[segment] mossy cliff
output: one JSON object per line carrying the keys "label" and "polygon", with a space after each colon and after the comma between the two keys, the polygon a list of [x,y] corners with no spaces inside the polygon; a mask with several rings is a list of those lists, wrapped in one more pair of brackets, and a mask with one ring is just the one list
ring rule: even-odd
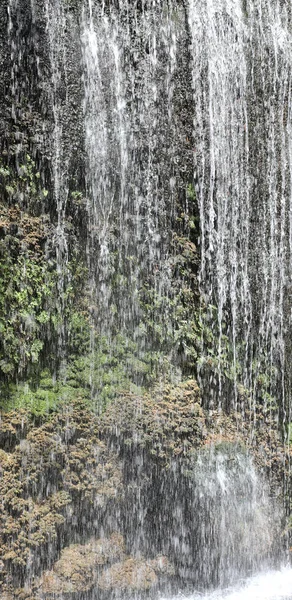
{"label": "mossy cliff", "polygon": [[[200,566],[200,507],[193,473],[197,459],[220,451],[233,466],[236,478],[238,456],[251,455],[261,477],[270,479],[270,496],[276,509],[282,502],[283,481],[288,482],[289,455],[285,450],[277,423],[278,411],[275,399],[264,401],[268,383],[263,382],[257,405],[251,411],[250,392],[238,384],[239,412],[235,412],[226,404],[223,411],[212,407],[207,396],[202,403],[199,387],[193,377],[200,361],[204,360],[203,369],[216,380],[218,368],[214,354],[215,333],[202,317],[202,305],[199,301],[197,278],[198,260],[194,189],[187,185],[184,198],[193,203],[193,221],[179,208],[172,239],[172,295],[158,295],[154,279],[139,289],[142,337],[148,340],[142,351],[136,340],[118,330],[109,338],[99,335],[89,291],[86,251],[82,235],[86,203],[81,193],[73,194],[68,207],[68,260],[62,273],[59,269],[56,248],[57,225],[46,204],[47,194],[35,161],[26,153],[18,168],[8,165],[4,155],[0,174],[2,179],[0,241],[1,297],[0,303],[1,359],[0,489],[1,495],[0,570],[1,596],[4,600],[28,599],[94,597],[97,591],[100,598],[121,594],[148,594],[158,589],[176,589],[182,585],[208,585],[210,575],[214,583],[219,581],[218,565],[210,559],[207,576]],[[268,560],[282,544],[278,530],[273,532],[271,515],[267,511],[265,527],[272,532],[261,553]],[[226,391],[234,382],[230,360],[231,350],[225,339],[224,382]],[[200,357],[202,329],[211,353]],[[245,569],[253,568],[255,557],[252,553],[246,558]],[[243,533],[237,530],[236,543],[246,545]],[[208,541],[216,548],[216,528]]]}
{"label": "mossy cliff", "polygon": [[[17,5],[0,7],[0,39],[3,62],[3,118],[0,151],[0,260],[1,292],[0,314],[1,342],[0,348],[1,406],[6,407],[34,405],[37,413],[57,405],[60,397],[75,395],[74,389],[90,398],[99,411],[113,398],[118,390],[130,389],[132,385],[149,387],[158,377],[177,377],[181,370],[194,376],[200,335],[197,275],[199,260],[197,245],[199,226],[193,176],[192,121],[192,96],[188,32],[185,28],[186,16],[180,5],[168,17],[162,6],[157,13],[157,19],[169,18],[176,28],[180,41],[171,81],[174,107],[171,135],[166,134],[165,119],[169,118],[165,92],[161,90],[161,107],[157,112],[158,123],[155,135],[159,138],[162,155],[153,156],[153,178],[156,182],[157,203],[166,208],[156,211],[161,232],[158,259],[151,259],[143,239],[139,248],[133,220],[145,220],[144,207],[135,215],[134,197],[130,197],[124,227],[129,229],[126,241],[121,241],[120,222],[124,208],[118,206],[122,183],[120,173],[110,164],[104,165],[105,177],[113,187],[114,209],[110,215],[106,241],[109,254],[106,274],[101,273],[101,228],[91,187],[86,142],[84,103],[86,77],[83,52],[85,22],[81,2],[63,0],[56,6],[45,0],[31,3],[21,0]],[[141,196],[147,205],[147,195],[145,159],[152,143],[141,127],[136,159],[141,169]],[[106,80],[101,87],[107,107],[105,126],[108,130],[109,164],[115,155],[111,135],[116,136],[111,99]],[[138,19],[142,26],[136,36],[143,38],[143,6],[138,2],[130,4],[120,19],[128,19],[132,34]],[[125,93],[132,117],[136,119],[136,100],[126,85]],[[125,47],[123,68],[136,60],[134,46]],[[104,18],[116,18],[117,3],[104,3]],[[167,77],[164,44],[159,51],[161,67],[156,77]],[[140,70],[133,69],[134,86],[138,94],[141,84]],[[129,182],[129,194],[134,184]],[[130,138],[128,152],[132,152]]]}
{"label": "mossy cliff", "polygon": [[[140,107],[147,121],[141,65],[150,55],[150,42],[144,40],[146,2],[120,2],[129,39],[122,59],[127,70],[126,105],[131,121],[127,152],[131,164],[127,207],[118,204],[126,186],[115,160],[117,154],[114,122],[123,103],[111,110],[116,87],[108,84],[108,68],[101,70],[105,120],[109,133],[107,162],[97,180],[105,179],[110,199],[106,268],[102,271],[102,227],[85,149],[84,84],[87,76],[82,70],[82,4],[79,0],[2,2],[0,8],[0,51],[4,77],[0,81],[1,132],[0,159],[0,590],[1,600],[90,599],[135,594],[146,595],[157,590],[221,584],[221,573],[230,569],[244,574],[257,567],[259,559],[277,556],[286,534],[278,514],[284,505],[290,510],[289,438],[292,431],[284,420],[269,359],[253,366],[254,391],[244,387],[240,360],[235,362],[228,315],[219,332],[218,308],[199,295],[200,229],[194,156],[192,68],[189,54],[191,41],[185,2],[152,3],[153,28],[161,18],[161,38],[175,27],[176,57],[169,66],[166,46],[157,34],[158,45],[147,84],[159,97],[153,103],[157,120],[144,130]],[[240,557],[224,550],[219,523],[225,496],[217,478],[217,470],[234,479],[232,548],[243,548]],[[241,480],[246,472],[251,501],[239,510],[247,511],[248,523],[253,523],[253,476],[257,477],[264,505],[256,515],[260,534],[252,549],[236,508],[247,495]],[[119,2],[102,2],[105,22],[115,21]],[[146,212],[154,194],[157,204],[151,214]],[[159,66],[154,87],[152,83],[154,61]],[[247,352],[243,346],[236,351],[239,359]],[[205,517],[209,527],[207,534],[201,525]]]}

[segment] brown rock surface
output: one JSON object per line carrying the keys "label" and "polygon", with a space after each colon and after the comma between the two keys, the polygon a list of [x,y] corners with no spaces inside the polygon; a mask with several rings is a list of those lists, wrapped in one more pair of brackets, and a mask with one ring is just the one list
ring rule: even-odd
{"label": "brown rock surface", "polygon": [[80,592],[89,590],[96,585],[98,575],[100,567],[115,560],[120,560],[124,555],[124,540],[120,534],[116,533],[109,538],[105,538],[97,540],[91,539],[88,544],[71,545],[63,550],[60,558],[54,565],[52,571],[46,571],[36,583],[41,594],[56,594]]}
{"label": "brown rock surface", "polygon": [[[194,380],[188,380],[176,386],[164,385],[142,395],[126,394],[117,398],[100,417],[93,414],[84,401],[78,399],[45,416],[36,424],[28,410],[3,414],[0,423],[0,493],[2,498],[0,512],[0,597],[7,593],[17,598],[16,591],[33,575],[43,593],[69,594],[89,590],[98,583],[103,590],[116,589],[122,583],[122,589],[151,589],[159,580],[173,575],[173,569],[163,557],[148,561],[147,550],[156,534],[156,545],[153,552],[173,556],[167,547],[162,547],[159,527],[161,512],[167,513],[169,502],[181,502],[181,496],[188,487],[188,466],[195,462],[198,451],[228,446],[236,452],[242,448],[252,454],[259,471],[271,472],[271,487],[278,488],[285,466],[284,448],[271,416],[261,407],[254,416],[252,434],[249,420],[236,413],[226,414],[222,411],[206,411],[201,406],[199,388]],[[129,556],[140,522],[136,507],[138,501],[147,506],[145,527],[151,534],[140,550],[145,559]],[[124,534],[126,550],[121,535],[114,542],[112,532],[116,529]],[[172,527],[170,518],[165,527]]]}
{"label": "brown rock surface", "polygon": [[156,586],[158,581],[156,573],[151,563],[141,559],[129,558],[127,560],[120,562],[105,570],[99,578],[98,583],[99,588],[103,590],[128,591],[146,591]]}
{"label": "brown rock surface", "polygon": [[159,556],[152,560],[146,560],[142,558],[137,558],[129,557],[124,560],[114,564],[110,567],[104,570],[98,580],[98,587],[102,590],[111,590],[117,592],[147,591],[154,588],[158,583],[160,576],[173,576],[175,573],[174,567],[165,556]]}

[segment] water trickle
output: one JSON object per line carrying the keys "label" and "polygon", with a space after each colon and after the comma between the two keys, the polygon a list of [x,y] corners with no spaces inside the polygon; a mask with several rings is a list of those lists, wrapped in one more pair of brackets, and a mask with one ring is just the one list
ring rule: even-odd
{"label": "water trickle", "polygon": [[59,348],[61,362],[64,358],[65,333],[63,316],[64,312],[64,294],[68,279],[67,265],[68,261],[68,246],[66,232],[66,207],[68,199],[68,169],[70,157],[66,147],[63,132],[65,125],[66,98],[62,95],[63,80],[67,79],[66,66],[67,60],[64,36],[66,29],[66,21],[62,1],[52,3],[48,0],[45,6],[46,29],[51,75],[51,84],[48,91],[48,101],[52,111],[53,123],[51,157],[53,189],[53,199],[57,213],[57,224],[55,232],[56,259],[57,263],[60,320],[59,335]]}
{"label": "water trickle", "polygon": [[[201,277],[202,287],[206,295],[206,306],[215,304],[217,311],[218,333],[219,387],[218,391],[220,404],[222,401],[221,370],[223,327],[226,320],[226,311],[230,311],[231,323],[231,341],[234,353],[234,365],[236,361],[236,335],[239,315],[237,290],[239,282],[241,296],[244,300],[242,311],[246,311],[247,327],[250,318],[249,291],[245,277],[238,277],[239,264],[246,268],[246,263],[248,227],[249,196],[246,181],[246,171],[248,144],[246,93],[246,63],[244,54],[245,26],[240,2],[200,3],[192,0],[189,4],[189,19],[192,38],[193,68],[193,86],[195,98],[195,132],[196,148],[195,155],[196,171],[199,183],[199,198],[201,226]],[[243,241],[243,248],[238,248],[238,239]],[[243,257],[237,257],[241,249]]]}

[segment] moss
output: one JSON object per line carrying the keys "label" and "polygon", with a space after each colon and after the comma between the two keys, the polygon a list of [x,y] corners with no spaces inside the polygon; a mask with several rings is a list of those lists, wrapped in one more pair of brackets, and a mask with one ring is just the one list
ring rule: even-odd
{"label": "moss", "polygon": [[[24,238],[26,245],[16,237],[6,236],[0,242],[0,328],[1,334],[0,357],[0,369],[8,381],[19,372],[24,372],[29,363],[33,364],[38,362],[40,354],[43,348],[44,340],[42,329],[44,322],[49,319],[48,312],[49,300],[56,282],[55,274],[50,270],[49,266],[40,260],[40,239],[42,234],[33,233],[28,242],[29,234]],[[29,249],[30,244],[34,245],[33,249]]]}
{"label": "moss", "polygon": [[139,559],[130,558],[122,562],[119,562],[103,572],[99,578],[98,583],[99,588],[103,590],[115,590],[120,592],[125,591],[129,592],[140,591],[145,591],[153,588],[157,586],[158,580],[156,573],[151,564]]}
{"label": "moss", "polygon": [[96,585],[99,568],[106,564],[122,558],[124,554],[124,542],[122,536],[116,533],[109,538],[96,539],[92,539],[86,544],[82,545],[78,544],[72,545],[63,549],[60,559],[54,564],[52,571],[46,571],[36,584],[40,589],[41,593],[50,594],[85,592],[89,590]]}
{"label": "moss", "polygon": [[194,380],[188,380],[177,386],[170,385],[154,388],[151,394],[147,391],[142,397],[130,393],[119,397],[110,405],[101,420],[102,429],[106,435],[114,435],[119,436],[133,444],[135,439],[142,447],[149,447],[151,454],[164,458],[187,453],[190,446],[197,447],[201,444],[206,434],[204,425],[205,417],[200,402],[199,388]]}
{"label": "moss", "polygon": [[46,594],[60,596],[64,594],[72,594],[88,592],[94,588],[100,592],[108,590],[123,592],[144,591],[152,589],[157,586],[158,578],[162,575],[174,576],[174,569],[166,557],[160,556],[152,560],[140,559],[126,556],[124,542],[120,534],[115,533],[110,538],[92,539],[85,545],[70,545],[62,551],[60,559],[55,562],[51,571],[46,571],[35,583],[35,588],[40,595]]}
{"label": "moss", "polygon": [[34,389],[33,382],[18,385],[12,384],[6,387],[6,398],[2,400],[2,409],[6,412],[12,409],[23,409],[27,410],[29,414],[36,416],[43,416],[57,409],[59,405],[73,403],[76,399],[76,395],[85,401],[89,399],[89,391],[82,387],[73,379],[64,384],[62,381],[54,381],[51,375],[48,370],[41,372],[36,389]]}
{"label": "moss", "polygon": [[[199,346],[200,328],[197,317],[198,299],[195,273],[198,261],[196,245],[185,232],[191,230],[190,224],[180,228],[182,233],[173,235],[170,254],[165,265],[173,285],[158,294],[157,271],[151,272],[138,291],[137,302],[140,324],[134,331],[121,325],[119,310],[119,297],[127,293],[128,279],[125,273],[133,269],[134,256],[123,256],[123,266],[117,264],[118,254],[113,246],[110,259],[115,268],[110,284],[112,289],[112,326],[108,337],[99,336],[98,323],[99,307],[94,305],[89,289],[88,260],[83,226],[87,218],[84,192],[73,187],[69,192],[63,231],[66,237],[67,257],[61,269],[57,256],[55,240],[58,234],[56,216],[50,213],[50,190],[44,186],[45,174],[40,171],[29,153],[17,154],[17,167],[3,155],[0,167],[0,189],[3,201],[0,207],[0,276],[2,271],[2,292],[0,304],[0,327],[3,342],[0,346],[1,407],[5,410],[22,407],[29,409],[38,416],[55,409],[65,397],[69,403],[76,394],[90,399],[95,410],[101,411],[121,392],[150,387],[158,377],[171,378],[177,367],[194,372]],[[195,200],[191,186],[186,192],[189,204]],[[46,385],[44,379],[51,380],[51,385]]]}
{"label": "moss", "polygon": [[[78,225],[67,231],[68,261],[59,271],[56,247],[57,225],[49,211],[48,192],[43,185],[44,174],[40,173],[35,162],[29,154],[17,155],[17,167],[8,164],[6,155],[0,163],[0,329],[1,336],[0,353],[1,408],[7,410],[14,406],[35,407],[35,413],[44,413],[46,403],[49,409],[53,407],[57,398],[57,394],[42,393],[42,371],[49,371],[51,378],[62,380],[59,376],[61,361],[89,352],[90,328],[86,282],[87,272],[85,252],[78,238]],[[26,382],[17,388],[15,382]]]}
{"label": "moss", "polygon": [[[110,500],[115,497],[122,482],[116,457],[99,438],[98,421],[80,398],[69,404],[59,405],[59,410],[47,417],[41,425],[35,426],[33,417],[24,411],[20,415],[15,412],[5,415],[0,424],[0,433],[10,431],[14,438],[9,452],[1,450],[1,465],[0,494],[3,499],[0,512],[0,557],[3,561],[6,569],[11,569],[21,580],[31,560],[36,560],[37,554],[49,546],[57,548],[59,543],[60,535],[68,519],[74,521],[74,514],[78,514],[81,505],[103,506]],[[88,515],[91,510],[87,508]]]}

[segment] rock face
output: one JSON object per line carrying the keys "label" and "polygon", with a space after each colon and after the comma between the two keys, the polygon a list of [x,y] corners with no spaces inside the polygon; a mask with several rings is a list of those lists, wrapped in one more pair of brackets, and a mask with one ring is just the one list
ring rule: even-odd
{"label": "rock face", "polygon": [[[237,414],[226,415],[214,412],[211,422],[201,405],[199,390],[195,381],[189,380],[175,387],[165,386],[143,396],[127,395],[116,399],[99,418],[88,409],[84,400],[78,400],[38,419],[38,424],[28,410],[4,414],[0,423],[1,502],[0,515],[0,597],[10,594],[11,598],[46,598],[51,596],[73,598],[75,594],[100,595],[143,593],[167,587],[178,588],[181,580],[196,585],[200,582],[216,581],[228,564],[231,570],[242,569],[224,545],[226,532],[222,529],[222,510],[226,510],[225,521],[231,524],[229,534],[243,556],[243,570],[252,568],[258,556],[274,554],[277,531],[273,531],[270,519],[272,508],[247,454],[248,445],[259,470],[267,472],[272,460],[274,476],[281,475],[283,459],[275,431],[273,441],[268,448],[261,443],[272,431],[269,423],[260,420],[253,449],[248,430]],[[257,537],[254,555],[249,544],[249,531],[241,528],[240,523],[256,518],[257,523],[252,526]],[[207,538],[201,517],[203,513],[211,528]],[[208,554],[203,571],[201,557],[202,547]]]}
{"label": "rock face", "polygon": [[[90,531],[94,531],[93,516],[100,519],[112,499],[118,497],[121,480],[121,472],[117,455],[107,450],[105,444],[99,439],[96,420],[78,400],[74,407],[70,407],[53,416],[39,427],[34,427],[25,411],[6,415],[1,422],[2,437],[5,441],[6,449],[1,451],[1,461],[2,475],[0,484],[3,501],[1,515],[1,553],[5,563],[17,581],[21,584],[26,578],[30,563],[34,564],[33,573],[39,573],[48,554],[53,561],[57,556],[61,538],[68,541],[75,535],[80,537],[82,531],[89,537]],[[87,519],[81,522],[83,509]]]}
{"label": "rock face", "polygon": [[174,575],[174,569],[166,558],[162,556],[152,560],[141,559],[126,556],[124,540],[120,534],[114,534],[109,538],[104,538],[99,540],[91,539],[86,545],[71,545],[63,550],[60,558],[53,566],[52,570],[44,572],[42,576],[34,583],[34,591],[37,596],[44,597],[54,595],[54,597],[79,593],[89,592],[95,590],[99,595],[107,591],[118,593],[145,592],[157,587],[159,578],[166,575],[170,576]]}
{"label": "rock face", "polygon": [[[199,234],[193,156],[201,154],[193,140],[193,90],[190,53],[191,31],[185,2],[82,2],[78,0],[5,0],[0,5],[0,56],[2,76],[0,83],[0,379],[1,407],[23,407],[3,414],[0,423],[0,600],[86,596],[86,600],[118,594],[143,594],[185,581],[194,586],[221,583],[220,572],[246,572],[257,564],[254,549],[249,551],[249,532],[236,517],[254,524],[255,514],[261,516],[257,554],[273,555],[275,534],[270,525],[271,505],[253,487],[254,470],[246,452],[250,452],[259,471],[271,474],[271,488],[274,493],[286,467],[284,449],[277,432],[278,413],[266,382],[251,416],[248,390],[238,388],[241,414],[204,411],[195,377],[201,339],[197,275]],[[214,341],[213,320],[204,333],[210,354],[202,371],[211,391],[219,386]],[[224,547],[223,508],[232,500],[230,544],[241,549],[242,565]],[[225,377],[225,410],[230,408],[228,390],[234,387],[232,348],[224,334]],[[161,383],[176,378],[177,370],[188,379],[177,385]],[[201,463],[209,474],[210,484],[203,479]],[[134,386],[145,386],[146,392],[133,393]],[[209,101],[206,89],[197,103]],[[202,62],[201,82],[205,87],[205,68]],[[230,473],[239,484],[231,490]],[[207,392],[204,405],[214,408]],[[210,523],[207,536],[202,516]]]}
{"label": "rock face", "polygon": [[102,573],[99,579],[98,584],[102,590],[125,591],[129,592],[144,591],[151,589],[157,586],[158,579],[154,569],[150,564],[142,560],[130,558],[114,565]]}
{"label": "rock face", "polygon": [[60,559],[55,563],[51,571],[45,571],[41,578],[36,582],[36,586],[41,595],[52,594],[57,595],[81,592],[86,592],[97,586],[98,577],[102,567],[107,564],[119,560],[125,556],[125,546],[123,538],[120,534],[114,534],[109,538],[97,539],[90,539],[87,544],[71,545],[65,548],[61,553]]}
{"label": "rock face", "polygon": [[[171,370],[172,364],[193,372],[196,349],[189,347],[198,334],[193,310],[198,304],[196,273],[198,266],[197,238],[198,232],[192,161],[192,94],[187,17],[183,5],[149,3],[145,12],[141,2],[94,2],[92,12],[88,1],[5,0],[0,9],[0,51],[2,71],[0,165],[0,277],[2,281],[0,307],[0,390],[5,404],[15,405],[10,386],[20,382],[35,390],[45,378],[61,379],[66,365],[65,379],[81,387],[100,407],[115,395],[116,382],[124,391],[125,383],[150,384],[159,372]],[[153,26],[158,44],[148,46]],[[165,286],[157,292],[157,281],[162,273]],[[41,393],[40,404],[50,396],[46,387]],[[176,323],[174,345],[172,323]],[[139,341],[135,333],[139,322]],[[96,354],[92,361],[92,346]]]}

